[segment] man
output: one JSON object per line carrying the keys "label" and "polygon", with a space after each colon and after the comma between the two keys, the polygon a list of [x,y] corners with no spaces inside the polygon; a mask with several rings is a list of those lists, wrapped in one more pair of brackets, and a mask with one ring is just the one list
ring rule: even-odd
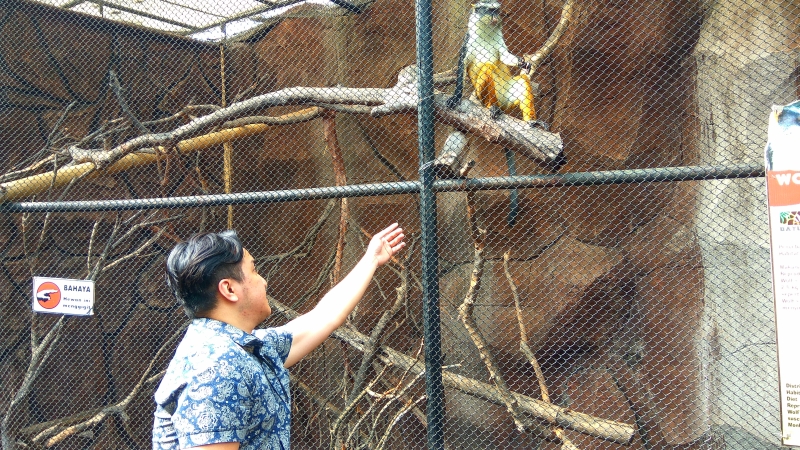
{"label": "man", "polygon": [[156,407],[153,436],[153,449],[175,449],[198,448],[212,450],[289,449],[291,413],[288,368],[320,345],[338,327],[342,325],[364,294],[376,269],[387,262],[405,246],[403,230],[395,223],[373,236],[364,256],[344,279],[326,294],[311,311],[278,328],[253,330],[271,314],[266,292],[267,283],[257,272],[252,255],[244,249],[233,231],[198,235],[178,245],[171,251],[166,263],[167,281],[178,301],[192,320],[155,394]]}

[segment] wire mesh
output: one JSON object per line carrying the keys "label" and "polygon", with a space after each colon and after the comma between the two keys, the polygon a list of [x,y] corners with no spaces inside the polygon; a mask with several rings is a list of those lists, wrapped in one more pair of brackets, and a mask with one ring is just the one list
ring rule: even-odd
{"label": "wire mesh", "polygon": [[[420,162],[418,146],[415,4],[384,0],[230,3],[219,0],[121,1],[10,0],[0,3],[0,304],[0,435],[3,449],[151,449],[155,393],[189,320],[164,283],[164,259],[176,244],[199,232],[235,229],[267,282],[273,313],[262,327],[277,326],[308,310],[358,262],[372,234],[397,221],[407,234],[404,252],[378,270],[363,299],[334,336],[291,369],[293,448],[433,448],[428,428],[440,425],[445,449],[773,449],[782,445],[763,162],[769,107],[796,99],[800,6],[790,1],[713,1],[437,0],[432,3],[434,159]],[[94,315],[76,316],[32,312],[33,276],[95,280]],[[444,409],[431,408],[427,380],[424,310],[426,274],[438,287]],[[423,259],[420,173],[434,175],[436,260]],[[175,201],[169,205],[148,204],[147,199]]]}

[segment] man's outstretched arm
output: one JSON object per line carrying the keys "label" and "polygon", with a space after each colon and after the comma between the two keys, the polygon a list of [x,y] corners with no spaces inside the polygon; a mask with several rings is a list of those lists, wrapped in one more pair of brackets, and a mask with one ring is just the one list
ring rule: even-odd
{"label": "man's outstretched arm", "polygon": [[348,275],[322,298],[315,308],[291,321],[283,327],[293,334],[291,349],[284,365],[290,367],[316,348],[337,328],[343,324],[363,296],[376,269],[387,262],[405,246],[403,230],[395,223],[374,235],[365,254]]}

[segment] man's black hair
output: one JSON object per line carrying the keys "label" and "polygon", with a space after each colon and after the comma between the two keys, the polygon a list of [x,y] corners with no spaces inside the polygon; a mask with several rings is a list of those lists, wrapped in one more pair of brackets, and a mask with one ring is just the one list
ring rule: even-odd
{"label": "man's black hair", "polygon": [[188,241],[177,244],[172,250],[166,260],[166,280],[177,300],[183,307],[188,317],[193,318],[212,309],[216,303],[216,294],[219,281],[226,278],[242,281],[243,275],[241,264],[244,254],[244,250],[235,231],[229,230],[218,233],[205,233],[193,236]]}

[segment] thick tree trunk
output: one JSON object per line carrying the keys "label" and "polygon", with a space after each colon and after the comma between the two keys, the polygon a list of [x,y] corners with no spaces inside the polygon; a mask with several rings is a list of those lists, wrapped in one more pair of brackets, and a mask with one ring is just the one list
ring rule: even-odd
{"label": "thick tree trunk", "polygon": [[[701,336],[702,362],[708,384],[705,388],[707,409],[712,425],[722,427],[726,434],[749,435],[777,446],[780,434],[777,395],[777,375],[770,273],[768,233],[764,179],[705,181],[699,184],[695,224],[702,251],[705,276],[705,309]],[[793,72],[797,66],[798,53],[792,43],[795,37],[796,2],[776,0],[720,0],[707,2],[704,26],[695,51],[697,100],[699,131],[695,141],[700,164],[763,163],[763,149],[766,142],[768,113],[772,104],[785,104],[795,98],[796,90]],[[741,438],[725,438],[729,448],[740,448]]]}

